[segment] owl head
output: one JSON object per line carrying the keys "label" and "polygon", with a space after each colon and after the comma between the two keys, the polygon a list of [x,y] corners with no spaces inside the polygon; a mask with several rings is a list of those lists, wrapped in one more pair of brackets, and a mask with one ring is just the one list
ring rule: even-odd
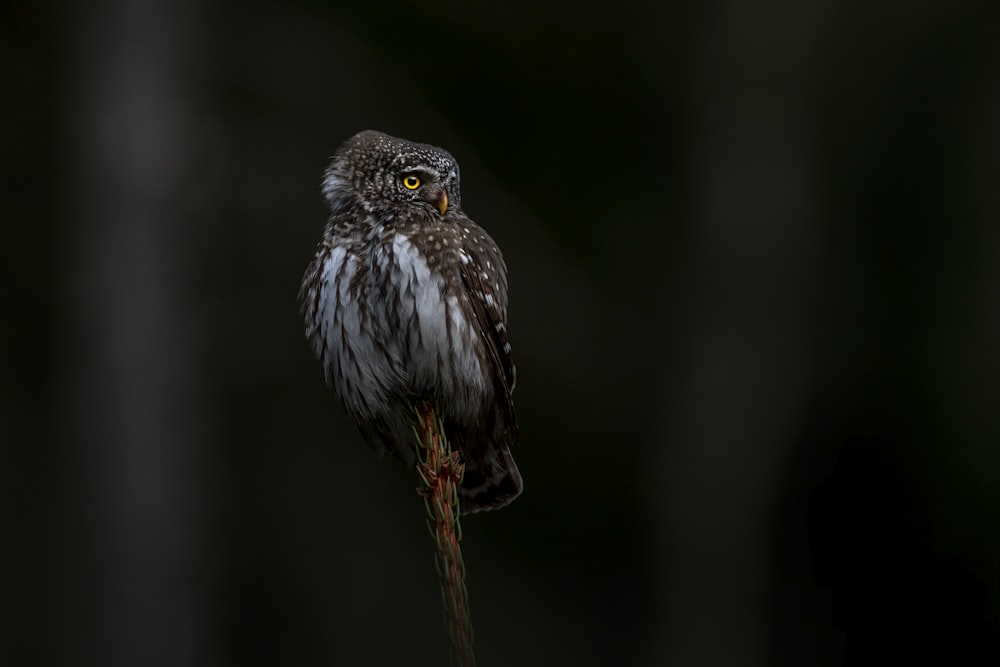
{"label": "owl head", "polygon": [[448,210],[460,209],[460,176],[458,164],[447,151],[431,145],[415,143],[372,130],[366,130],[355,135],[341,145],[324,175],[323,191],[334,213],[358,205],[370,212],[379,210],[417,207],[443,216]]}

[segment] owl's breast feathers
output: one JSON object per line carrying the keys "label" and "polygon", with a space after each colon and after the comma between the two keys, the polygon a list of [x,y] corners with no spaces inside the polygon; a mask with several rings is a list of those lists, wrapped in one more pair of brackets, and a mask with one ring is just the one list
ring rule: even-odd
{"label": "owl's breast feathers", "polygon": [[439,243],[440,234],[406,234],[397,232],[375,252],[377,281],[389,284],[383,306],[387,329],[397,333],[397,344],[407,373],[405,393],[416,396],[431,395],[448,403],[459,420],[470,425],[481,418],[484,403],[492,399],[488,360],[482,353],[480,334],[469,317],[469,295],[461,289],[455,270],[455,263],[449,260],[447,252],[425,252],[425,245]]}
{"label": "owl's breast feathers", "polygon": [[448,403],[457,422],[476,424],[494,402],[502,406],[505,441],[511,442],[517,437],[511,397],[516,377],[506,330],[507,282],[502,256],[487,234],[464,216],[448,214],[450,220],[406,228],[372,225],[373,234],[362,245],[332,234],[317,268],[319,288],[311,301],[313,313],[306,320],[315,323],[309,335],[327,371],[328,379],[351,410],[364,416],[393,408],[393,395],[433,397]]}

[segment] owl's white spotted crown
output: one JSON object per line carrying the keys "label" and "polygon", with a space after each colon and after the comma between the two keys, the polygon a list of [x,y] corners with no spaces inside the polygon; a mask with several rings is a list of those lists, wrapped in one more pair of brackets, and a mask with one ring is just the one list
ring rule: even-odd
{"label": "owl's white spotted crown", "polygon": [[348,139],[337,151],[324,175],[322,190],[332,209],[343,207],[346,199],[355,198],[367,209],[393,200],[412,201],[417,198],[414,193],[406,190],[399,182],[398,175],[404,173],[417,173],[429,178],[447,190],[451,206],[457,209],[461,205],[460,170],[457,162],[449,152],[431,145],[412,142],[373,130],[365,130]]}

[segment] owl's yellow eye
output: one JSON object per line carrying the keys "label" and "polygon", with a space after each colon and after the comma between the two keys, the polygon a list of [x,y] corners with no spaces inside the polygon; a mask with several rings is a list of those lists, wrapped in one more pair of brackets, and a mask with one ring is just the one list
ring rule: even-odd
{"label": "owl's yellow eye", "polygon": [[415,190],[420,186],[421,182],[420,178],[414,175],[409,175],[403,178],[403,183],[404,187],[410,190]]}

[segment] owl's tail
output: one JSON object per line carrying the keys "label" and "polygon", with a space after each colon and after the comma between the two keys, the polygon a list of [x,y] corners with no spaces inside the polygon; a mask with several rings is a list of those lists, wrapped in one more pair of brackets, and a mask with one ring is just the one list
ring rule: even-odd
{"label": "owl's tail", "polygon": [[465,470],[462,483],[458,490],[462,515],[502,508],[514,500],[523,491],[523,482],[517,466],[508,447],[505,445],[498,448],[490,447],[484,451],[480,450],[465,458]]}

